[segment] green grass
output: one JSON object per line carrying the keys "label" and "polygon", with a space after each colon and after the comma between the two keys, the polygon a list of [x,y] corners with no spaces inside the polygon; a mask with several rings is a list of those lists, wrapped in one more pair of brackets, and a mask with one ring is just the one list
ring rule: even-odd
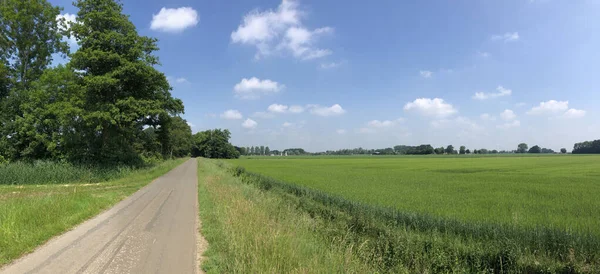
{"label": "green grass", "polygon": [[37,161],[32,163],[19,162],[4,164],[0,164],[0,185],[28,185],[51,184],[80,183],[94,183],[103,181],[114,180],[125,176],[131,173],[134,169],[127,167],[102,168],[87,166],[75,165],[65,162]]}
{"label": "green grass", "polygon": [[325,222],[313,218],[307,213],[300,210],[285,197],[276,193],[264,192],[257,188],[243,183],[239,178],[235,178],[223,168],[221,163],[213,160],[199,159],[198,168],[200,217],[202,221],[201,232],[210,245],[204,256],[208,258],[201,267],[208,273],[374,273],[370,267],[356,259],[351,246],[337,246],[338,240],[328,240],[314,232]]}
{"label": "green grass", "polygon": [[529,228],[541,227],[558,229],[600,236],[600,195],[600,156],[550,155],[536,157],[489,157],[458,156],[454,157],[386,157],[370,156],[366,157],[270,158],[266,157],[231,160],[232,164],[242,166],[249,170],[300,186],[304,186],[343,197],[349,200],[377,206],[393,208],[400,211],[435,216],[477,224],[501,224]]}
{"label": "green grass", "polygon": [[[138,170],[130,170],[124,174],[119,171],[112,174],[119,174],[120,179],[95,183],[88,183],[85,176],[83,181],[77,181],[78,176],[58,175],[52,179],[51,184],[0,185],[0,266],[31,251],[51,238],[92,217],[130,195],[156,178],[166,173],[187,159],[177,159],[163,162],[152,167]],[[39,174],[52,174],[45,165]],[[65,176],[66,180],[62,183],[57,179],[61,176]],[[36,183],[43,182],[40,178],[33,179]],[[25,168],[35,173],[35,169]],[[99,181],[99,176],[95,177]],[[82,174],[90,174],[86,172]]]}

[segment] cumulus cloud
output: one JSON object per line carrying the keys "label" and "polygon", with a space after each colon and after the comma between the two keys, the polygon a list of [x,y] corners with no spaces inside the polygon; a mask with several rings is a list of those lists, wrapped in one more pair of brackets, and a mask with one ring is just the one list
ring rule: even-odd
{"label": "cumulus cloud", "polygon": [[480,119],[486,121],[495,121],[496,119],[496,117],[489,115],[491,114],[485,113],[480,115]]}
{"label": "cumulus cloud", "polygon": [[286,105],[277,104],[273,104],[269,106],[267,110],[270,112],[275,113],[284,113],[288,111],[288,106]]}
{"label": "cumulus cloud", "polygon": [[[75,14],[71,14],[67,13],[65,14],[61,14],[57,15],[56,20],[59,21],[59,30],[65,30],[70,29],[73,24],[78,22]],[[77,46],[77,39],[73,36],[69,36],[71,37],[65,37],[64,39],[68,42],[71,47]],[[63,22],[63,24],[60,23],[61,22]]]}
{"label": "cumulus cloud", "polygon": [[497,87],[497,91],[498,92],[494,93],[476,92],[474,96],[473,95],[473,99],[480,100],[484,100],[496,98],[500,97],[509,96],[512,94],[512,90],[504,88],[505,87],[499,86]]}
{"label": "cumulus cloud", "polygon": [[555,114],[569,110],[568,109],[568,101],[563,101],[549,100],[551,101],[542,102],[537,106],[532,108],[531,110],[527,112],[527,114],[532,115],[544,115]]}
{"label": "cumulus cloud", "polygon": [[500,114],[500,116],[501,118],[506,121],[510,121],[516,119],[517,116],[516,115],[512,110],[506,109]]}
{"label": "cumulus cloud", "polygon": [[255,77],[249,78],[251,79],[244,78],[238,83],[234,87],[234,92],[237,98],[244,99],[258,99],[262,95],[276,93],[283,89],[285,86],[274,81],[268,79],[262,80]]}
{"label": "cumulus cloud", "polygon": [[339,104],[335,104],[330,107],[325,107],[317,105],[309,105],[308,108],[310,109],[310,113],[316,115],[325,117],[332,116],[338,116],[343,114],[346,112]]}
{"label": "cumulus cloud", "polygon": [[300,113],[304,112],[304,107],[296,105],[293,105],[289,107],[289,112],[292,113]]}
{"label": "cumulus cloud", "polygon": [[491,40],[495,41],[514,42],[519,40],[520,38],[518,32],[512,32],[514,33],[507,32],[507,33],[500,35],[493,35],[491,38]]}
{"label": "cumulus cloud", "polygon": [[451,104],[445,103],[443,99],[439,98],[429,99],[431,98],[419,98],[411,102],[407,103],[404,107],[404,111],[409,112],[414,112],[424,116],[441,118],[450,116],[458,112]]}
{"label": "cumulus cloud", "polygon": [[369,121],[367,124],[368,127],[375,128],[389,128],[394,126],[398,124],[403,122],[404,120],[403,118],[399,118],[395,120],[383,120],[385,121],[375,120]]}
{"label": "cumulus cloud", "polygon": [[238,110],[234,110],[230,109],[221,114],[220,116],[222,119],[233,120],[238,120],[243,118],[243,116]]}
{"label": "cumulus cloud", "polygon": [[497,128],[502,129],[508,129],[518,127],[520,127],[521,124],[519,120],[513,120],[515,121],[508,122],[501,125],[498,125]]}
{"label": "cumulus cloud", "polygon": [[255,56],[256,59],[279,52],[286,52],[290,53],[295,57],[304,60],[313,59],[323,57],[331,54],[331,50],[318,48],[315,45],[319,37],[333,32],[332,27],[325,27],[309,30],[303,26],[301,20],[304,13],[300,10],[297,2],[293,0],[283,0],[279,7],[275,10],[260,11],[256,10],[252,11],[245,15],[237,30],[231,33],[231,42],[255,46],[257,49]]}
{"label": "cumulus cloud", "polygon": [[563,115],[564,118],[581,118],[585,116],[586,115],[586,111],[585,110],[581,110],[570,108],[572,109],[567,110]]}
{"label": "cumulus cloud", "polygon": [[258,124],[257,122],[249,118],[248,118],[242,123],[242,127],[246,128],[247,129],[255,129]]}
{"label": "cumulus cloud", "polygon": [[431,71],[423,70],[419,72],[421,77],[426,78],[431,78],[433,73]]}
{"label": "cumulus cloud", "polygon": [[328,63],[321,63],[320,66],[321,69],[333,69],[338,67],[342,65],[341,64],[340,62],[330,62]]}
{"label": "cumulus cloud", "polygon": [[171,9],[162,7],[158,14],[154,14],[152,19],[150,28],[153,30],[167,32],[175,33],[182,32],[184,29],[195,26],[199,21],[199,17],[197,11],[190,7],[183,7]]}

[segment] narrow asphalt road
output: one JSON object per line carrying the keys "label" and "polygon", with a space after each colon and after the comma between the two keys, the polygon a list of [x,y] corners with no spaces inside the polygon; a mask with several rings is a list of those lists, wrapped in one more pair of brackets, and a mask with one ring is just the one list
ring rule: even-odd
{"label": "narrow asphalt road", "polygon": [[179,273],[194,273],[198,272],[197,253],[198,210],[197,201],[197,163],[195,159],[191,159],[124,200],[111,209],[80,225],[71,231],[53,239],[32,253],[18,260],[0,271],[2,273]]}

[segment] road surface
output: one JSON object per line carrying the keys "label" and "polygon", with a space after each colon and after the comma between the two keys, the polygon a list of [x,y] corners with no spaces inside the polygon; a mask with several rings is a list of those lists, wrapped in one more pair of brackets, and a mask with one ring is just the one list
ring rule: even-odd
{"label": "road surface", "polygon": [[121,202],[111,209],[80,225],[71,231],[53,239],[35,251],[1,270],[0,273],[184,273],[198,273],[197,250],[198,225],[197,186],[197,163],[195,159],[191,159]]}

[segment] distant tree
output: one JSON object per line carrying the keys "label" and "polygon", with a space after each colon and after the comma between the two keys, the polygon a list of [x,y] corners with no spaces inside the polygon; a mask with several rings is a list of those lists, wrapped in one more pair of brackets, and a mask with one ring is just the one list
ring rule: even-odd
{"label": "distant tree", "polygon": [[572,152],[574,154],[596,154],[600,153],[600,140],[595,140],[593,141],[587,141],[575,144],[573,149]]}
{"label": "distant tree", "polygon": [[271,152],[268,146],[266,146],[265,149],[265,155],[270,155],[271,153]]}
{"label": "distant tree", "polygon": [[561,150],[560,150],[562,154],[568,153],[567,152],[566,148],[561,148]]}
{"label": "distant tree", "polygon": [[445,150],[446,153],[448,154],[452,154],[454,150],[454,147],[452,145],[448,145]]}
{"label": "distant tree", "polygon": [[544,148],[542,148],[541,151],[541,153],[550,154],[555,153],[552,149]]}
{"label": "distant tree", "polygon": [[238,158],[240,154],[233,145],[230,144],[229,141],[231,134],[228,130],[215,129],[196,133],[193,137],[194,144],[192,150],[192,156],[196,157],[217,158]]}
{"label": "distant tree", "polygon": [[528,152],[529,153],[541,153],[541,148],[539,146],[535,145],[536,146],[531,147]]}
{"label": "distant tree", "polygon": [[466,149],[466,154],[471,154],[471,151],[468,149]]}
{"label": "distant tree", "polygon": [[459,153],[459,154],[463,155],[461,154],[466,154],[466,147],[464,146],[460,146]]}
{"label": "distant tree", "polygon": [[255,148],[253,145],[250,149],[250,155],[255,155]]}
{"label": "distant tree", "polygon": [[260,155],[265,155],[265,146],[260,146]]}
{"label": "distant tree", "polygon": [[499,153],[498,150],[492,150],[491,153],[494,154],[498,154]]}
{"label": "distant tree", "polygon": [[438,147],[440,148],[435,148],[434,151],[434,153],[440,155],[440,154],[444,154],[445,149],[442,147]]}
{"label": "distant tree", "polygon": [[528,149],[528,145],[525,143],[521,143],[518,145],[517,152],[518,153],[527,153]]}
{"label": "distant tree", "polygon": [[479,154],[488,154],[489,152],[487,149],[483,148],[479,150]]}

